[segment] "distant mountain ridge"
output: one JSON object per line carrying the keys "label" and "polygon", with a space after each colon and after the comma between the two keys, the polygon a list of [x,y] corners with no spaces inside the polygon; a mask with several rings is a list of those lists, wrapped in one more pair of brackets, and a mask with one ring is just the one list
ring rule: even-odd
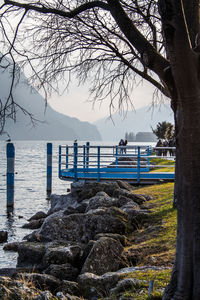
{"label": "distant mountain ridge", "polygon": [[169,122],[174,123],[172,110],[169,105],[162,105],[159,107],[155,107],[152,111],[147,106],[140,108],[135,111],[128,111],[124,119],[117,113],[112,116],[112,120],[108,118],[104,118],[94,122],[98,129],[101,134],[103,140],[108,141],[117,141],[125,137],[125,132],[132,132],[136,134],[139,132],[152,132],[152,127],[155,128],[158,122],[166,121]]}
{"label": "distant mountain ridge", "polygon": [[[69,117],[54,110],[47,104],[46,109],[44,99],[33,87],[29,85],[27,79],[21,71],[20,82],[14,87],[14,97],[15,101],[29,112],[33,114],[34,118],[42,122],[36,122],[35,128],[31,123],[29,117],[25,115],[19,110],[17,112],[17,119],[16,123],[8,119],[6,123],[5,130],[10,136],[12,140],[72,140],[76,139],[81,140],[101,140],[101,136],[96,126],[87,122],[83,122],[75,118]],[[9,72],[0,72],[0,98],[5,101],[10,82],[10,77]],[[6,135],[0,136],[0,140],[6,140]]]}

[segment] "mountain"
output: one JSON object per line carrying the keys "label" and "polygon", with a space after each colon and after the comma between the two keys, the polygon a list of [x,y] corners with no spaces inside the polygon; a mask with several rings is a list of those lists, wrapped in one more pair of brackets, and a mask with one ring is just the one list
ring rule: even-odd
{"label": "mountain", "polygon": [[[35,119],[39,120],[34,127],[30,120],[30,118],[19,109],[16,114],[16,122],[8,118],[6,122],[5,130],[10,136],[12,140],[72,140],[76,139],[81,140],[102,140],[96,126],[87,122],[83,122],[75,118],[70,117],[55,111],[48,104],[45,108],[45,102],[43,97],[31,86],[29,84],[25,75],[21,72],[19,83],[15,85],[13,93],[15,101],[33,115]],[[10,87],[11,79],[9,71],[0,71],[0,98],[2,101],[6,101],[6,97]],[[0,136],[0,140],[4,140],[8,137],[5,135]]]}
{"label": "mountain", "polygon": [[128,111],[124,117],[121,116],[117,113],[112,116],[112,119],[108,118],[104,118],[94,122],[102,136],[102,140],[109,141],[119,141],[120,139],[125,137],[125,132],[132,132],[136,134],[139,132],[152,132],[152,127],[155,128],[158,122],[166,121],[169,122],[174,123],[173,118],[173,114],[171,108],[167,105],[161,105],[163,106],[155,107],[152,109],[146,106],[141,108],[134,111]]}

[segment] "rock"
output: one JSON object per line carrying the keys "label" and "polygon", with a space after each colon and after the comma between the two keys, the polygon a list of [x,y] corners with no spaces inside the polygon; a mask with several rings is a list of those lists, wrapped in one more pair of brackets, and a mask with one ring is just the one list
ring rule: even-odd
{"label": "rock", "polygon": [[82,256],[83,252],[82,248],[78,245],[70,245],[70,244],[65,246],[63,245],[48,247],[48,249],[45,254],[43,258],[43,264],[46,266],[53,264],[62,264],[69,263],[77,265],[79,264],[81,256]]}
{"label": "rock", "polygon": [[0,231],[0,243],[2,243],[7,242],[8,236],[8,232],[6,231]]}
{"label": "rock", "polygon": [[126,182],[121,180],[118,180],[116,181],[120,188],[123,189],[124,189],[128,191],[131,191],[135,188],[133,186]]}
{"label": "rock", "polygon": [[41,219],[31,220],[30,222],[23,225],[22,228],[32,229],[36,229],[40,228],[43,223],[45,219],[43,218]]}
{"label": "rock", "polygon": [[121,262],[121,255],[123,251],[123,247],[120,242],[113,239],[112,238],[102,237],[95,243],[82,268],[81,273],[92,273],[97,275],[101,275],[107,272],[110,272],[118,270]]}
{"label": "rock", "polygon": [[95,234],[94,240],[97,240],[103,237],[106,237],[114,239],[118,241],[123,245],[121,246],[126,246],[127,242],[127,239],[125,235],[121,235],[112,233],[100,233],[96,235]]}
{"label": "rock", "polygon": [[135,202],[139,205],[143,204],[146,200],[144,196],[140,195],[134,194],[133,193],[126,190],[120,189],[116,189],[114,192],[113,197],[115,197],[119,198],[121,196],[125,196],[123,197],[129,198]]}
{"label": "rock", "polygon": [[48,300],[53,299],[53,295],[49,292],[47,292],[49,298],[40,297],[43,293],[39,290],[34,287],[27,282],[23,280],[16,280],[5,277],[0,277],[0,299],[3,300],[9,300],[7,299],[14,300],[25,299],[44,300]]}
{"label": "rock", "polygon": [[109,196],[104,192],[98,192],[95,196],[89,199],[89,203],[87,207],[86,212],[87,212],[92,209],[96,209],[100,207],[106,207],[117,206],[117,200]]}
{"label": "rock", "polygon": [[118,282],[116,287],[110,290],[110,295],[114,295],[125,292],[125,291],[130,289],[133,290],[137,289],[138,287],[142,287],[141,286],[144,281],[136,279],[128,278],[125,279]]}
{"label": "rock", "polygon": [[115,182],[105,182],[103,183],[94,182],[90,183],[86,183],[77,188],[72,188],[73,193],[71,194],[76,195],[77,199],[78,202],[82,202],[83,200],[92,198],[93,197],[99,192],[103,191],[112,197],[114,193],[115,189],[119,189],[119,185]]}
{"label": "rock", "polygon": [[109,273],[107,273],[101,276],[96,275],[91,273],[85,273],[81,275],[79,275],[78,279],[78,283],[80,291],[80,292],[85,298],[90,300],[94,299],[98,299],[109,295],[109,293],[110,289],[116,286],[117,282],[121,279],[121,275],[113,272]]}
{"label": "rock", "polygon": [[120,209],[111,207],[110,208],[106,208],[94,210],[84,214],[74,214],[67,216],[63,215],[61,211],[53,214],[47,217],[44,222],[41,228],[29,237],[29,240],[35,240],[35,237],[39,236],[40,241],[48,241],[61,240],[61,239],[69,241],[78,242],[88,243],[88,241],[94,238],[97,233],[108,232],[112,233],[125,234],[127,229],[128,215]]}
{"label": "rock", "polygon": [[147,210],[136,210],[132,208],[126,207],[128,208],[124,208],[124,211],[128,214],[129,218],[129,220],[131,223],[134,229],[137,229],[147,221],[149,217],[150,212]]}
{"label": "rock", "polygon": [[73,267],[71,264],[67,263],[67,264],[56,265],[54,264],[50,265],[43,273],[51,275],[62,280],[72,280],[72,281],[76,279],[79,273],[79,271],[78,269]]}
{"label": "rock", "polygon": [[8,243],[4,245],[3,250],[6,251],[12,251],[17,252],[18,251],[19,243],[20,242],[10,242],[12,243]]}
{"label": "rock", "polygon": [[29,222],[33,220],[36,220],[43,219],[47,217],[47,214],[45,212],[41,211],[40,211],[35,214],[29,219],[28,220]]}
{"label": "rock", "polygon": [[77,205],[77,200],[72,195],[72,193],[65,195],[58,195],[52,194],[50,198],[51,203],[51,207],[47,214],[49,214],[48,215],[56,212],[60,210],[65,210],[70,206],[75,208]]}
{"label": "rock", "polygon": [[51,300],[53,297],[52,293],[49,292],[49,291],[45,291],[43,292],[35,298],[33,299],[36,300]]}
{"label": "rock", "polygon": [[37,269],[43,268],[42,262],[46,249],[45,250],[45,245],[42,243],[22,242],[24,243],[20,243],[18,249],[18,254],[17,267],[34,267],[39,268]]}
{"label": "rock", "polygon": [[33,273],[22,273],[24,274],[19,274],[17,275],[17,279],[21,279],[26,281],[31,282],[36,286],[34,287],[44,290],[48,290],[53,293],[54,293],[55,290],[58,289],[61,284],[61,281],[53,276],[45,274]]}
{"label": "rock", "polygon": [[59,291],[65,294],[69,294],[77,296],[81,295],[80,294],[80,292],[79,287],[77,282],[72,281],[62,280],[62,282],[60,286],[59,287]]}

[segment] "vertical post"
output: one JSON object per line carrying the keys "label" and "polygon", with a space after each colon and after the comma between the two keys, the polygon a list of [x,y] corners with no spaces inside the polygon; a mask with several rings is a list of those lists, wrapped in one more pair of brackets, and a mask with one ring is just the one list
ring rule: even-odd
{"label": "vertical post", "polygon": [[87,142],[86,145],[86,168],[90,167],[89,166],[89,154],[90,146],[90,142]]}
{"label": "vertical post", "polygon": [[140,181],[140,148],[138,145],[138,149],[136,150],[138,150],[137,157],[137,182],[139,185]]}
{"label": "vertical post", "polygon": [[7,157],[7,207],[13,207],[14,205],[14,167],[15,153],[15,149],[13,143],[7,143],[6,153]]}
{"label": "vertical post", "polygon": [[85,150],[86,146],[84,144],[83,147],[83,168],[85,172],[86,160],[86,148]]}
{"label": "vertical post", "polygon": [[76,143],[74,143],[74,180],[76,183],[77,179],[77,166],[78,158],[77,160],[78,148],[78,144]]}
{"label": "vertical post", "polygon": [[58,165],[59,169],[58,172],[59,170],[59,178],[61,178],[61,166],[62,158],[61,153],[62,155],[62,149],[60,144],[59,146],[59,161]]}
{"label": "vertical post", "polygon": [[69,155],[69,149],[67,144],[66,146],[66,169],[68,169]]}
{"label": "vertical post", "polygon": [[52,143],[47,143],[47,184],[46,188],[47,194],[51,194],[52,188]]}
{"label": "vertical post", "polygon": [[154,286],[154,280],[150,280],[149,283],[148,296],[149,297],[151,297],[151,293],[153,292]]}
{"label": "vertical post", "polygon": [[100,146],[98,146],[97,149],[97,162],[98,174],[97,181],[100,182]]}
{"label": "vertical post", "polygon": [[118,146],[116,146],[116,163],[115,164],[117,169],[118,165]]}
{"label": "vertical post", "polygon": [[149,168],[150,159],[149,161],[150,150],[148,145],[147,148],[147,170],[149,173],[150,167]]}

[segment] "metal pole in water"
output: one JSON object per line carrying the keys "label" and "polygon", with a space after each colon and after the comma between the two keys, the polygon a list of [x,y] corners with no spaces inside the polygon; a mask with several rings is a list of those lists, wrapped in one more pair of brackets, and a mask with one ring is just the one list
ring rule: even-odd
{"label": "metal pole in water", "polygon": [[14,205],[14,167],[15,153],[15,149],[13,143],[7,143],[6,153],[7,159],[7,207],[13,207]]}
{"label": "metal pole in water", "polygon": [[138,149],[137,158],[137,182],[139,185],[140,181],[140,148],[138,145],[137,151]]}
{"label": "metal pole in water", "polygon": [[90,142],[87,142],[86,145],[86,168],[90,167],[89,166],[89,156],[90,146]]}
{"label": "metal pole in water", "polygon": [[52,190],[52,143],[47,143],[47,185],[46,190],[48,195],[50,195]]}

